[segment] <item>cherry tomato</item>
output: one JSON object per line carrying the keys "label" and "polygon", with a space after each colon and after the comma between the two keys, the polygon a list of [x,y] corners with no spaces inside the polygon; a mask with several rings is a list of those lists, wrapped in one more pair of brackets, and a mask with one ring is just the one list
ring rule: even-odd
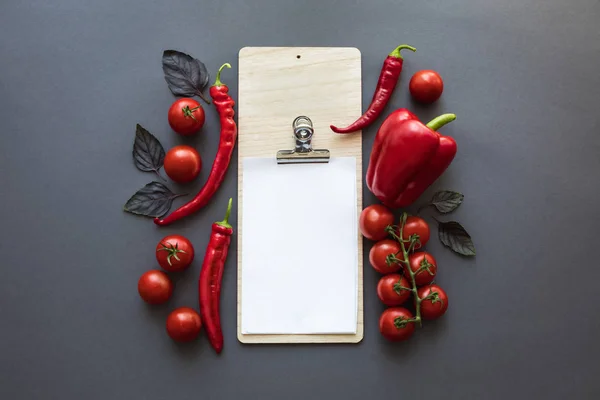
{"label": "cherry tomato", "polygon": [[167,175],[174,181],[180,183],[185,183],[190,182],[197,178],[202,166],[202,161],[200,155],[193,147],[185,145],[180,145],[172,148],[166,154],[164,161],[164,168]]}
{"label": "cherry tomato", "polygon": [[138,290],[139,294],[144,301],[150,304],[162,304],[169,300],[173,291],[173,284],[169,277],[163,272],[159,270],[151,270],[146,272],[139,278],[138,285]]}
{"label": "cherry tomato", "polygon": [[387,306],[397,306],[401,305],[409,299],[411,292],[411,285],[406,277],[399,274],[390,274],[382,277],[379,281],[377,287],[377,293],[380,300]]}
{"label": "cherry tomato", "polygon": [[[369,260],[373,268],[377,271],[383,274],[393,273],[399,271],[403,266],[399,263],[393,263],[389,265],[386,262],[387,257],[392,254],[396,254],[401,251],[400,246],[398,242],[390,239],[385,239],[374,244],[369,253]],[[402,255],[398,254],[397,257],[402,259]]]}
{"label": "cherry tomato", "polygon": [[422,299],[421,304],[421,317],[428,320],[439,318],[447,311],[448,305],[448,297],[444,290],[437,285],[431,284],[418,289],[418,296]]}
{"label": "cherry tomato", "polygon": [[168,114],[168,122],[172,129],[179,134],[186,136],[192,135],[197,132],[202,128],[205,121],[205,114],[203,108],[196,100],[189,98],[181,98],[174,102],[169,109]]}
{"label": "cherry tomato", "polygon": [[415,281],[417,286],[421,286],[426,285],[430,283],[434,280],[437,270],[437,264],[435,259],[430,253],[424,252],[417,252],[410,255],[409,260],[410,267],[413,273],[419,271],[415,276]]}
{"label": "cherry tomato", "polygon": [[413,98],[419,102],[429,104],[434,102],[439,99],[443,91],[443,81],[440,75],[436,71],[430,70],[422,70],[415,73],[412,77],[409,84],[409,90]]}
{"label": "cherry tomato", "polygon": [[156,246],[156,257],[159,264],[165,270],[172,272],[181,271],[187,269],[194,259],[194,248],[190,241],[186,238],[180,235],[170,235],[163,238]]}
{"label": "cherry tomato", "polygon": [[[408,216],[405,225],[403,229],[403,233],[402,238],[405,240],[409,240],[411,235],[415,234],[419,236],[419,241],[415,243],[414,249],[418,249],[425,246],[428,241],[430,237],[430,231],[429,226],[425,220],[419,217],[413,216]],[[406,248],[408,248],[409,243],[405,243]]]}
{"label": "cherry tomato", "polygon": [[386,206],[376,204],[378,205],[372,205],[367,207],[361,212],[359,222],[361,232],[366,238],[375,241],[384,239],[389,235],[384,229],[389,225],[393,225],[394,221],[394,217],[391,211]]}
{"label": "cherry tomato", "polygon": [[168,334],[174,341],[181,342],[188,342],[196,339],[199,334],[202,325],[200,316],[194,309],[187,307],[181,307],[172,311],[167,318],[166,327]]}
{"label": "cherry tomato", "polygon": [[415,328],[414,322],[405,322],[408,320],[414,318],[411,312],[405,308],[401,307],[393,307],[385,310],[380,317],[379,322],[379,328],[382,335],[387,339],[391,341],[401,341],[409,339],[414,332]]}

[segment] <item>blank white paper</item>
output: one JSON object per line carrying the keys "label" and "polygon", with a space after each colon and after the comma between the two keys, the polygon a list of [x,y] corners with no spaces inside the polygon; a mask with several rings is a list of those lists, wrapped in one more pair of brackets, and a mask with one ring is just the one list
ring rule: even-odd
{"label": "blank white paper", "polygon": [[357,229],[356,162],[354,157],[331,158],[327,164],[301,164],[279,165],[274,158],[244,158],[243,163],[242,249],[241,330],[243,334],[355,334],[357,329],[358,244]]}

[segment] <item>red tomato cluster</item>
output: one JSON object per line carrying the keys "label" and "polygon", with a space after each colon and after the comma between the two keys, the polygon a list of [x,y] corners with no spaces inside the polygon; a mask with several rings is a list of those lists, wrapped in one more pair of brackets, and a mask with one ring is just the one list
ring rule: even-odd
{"label": "red tomato cluster", "polygon": [[[188,239],[180,235],[170,235],[163,238],[157,245],[155,251],[156,260],[162,269],[169,272],[177,272],[185,270],[190,266],[194,259],[194,247]],[[175,341],[182,342],[193,341],[199,334],[202,326],[200,315],[194,309],[187,307],[179,307],[171,312],[167,318],[166,327],[168,335]],[[140,296],[146,303],[154,305],[166,303],[172,296],[174,286],[168,275],[160,270],[155,269],[145,272],[138,280],[138,291]]]}
{"label": "red tomato cluster", "polygon": [[[441,317],[448,309],[448,298],[443,289],[433,283],[437,272],[437,263],[434,257],[422,249],[430,239],[430,228],[425,220],[416,216],[408,216],[402,229],[402,236],[400,236],[400,227],[395,225],[393,213],[383,205],[370,205],[362,211],[359,222],[361,232],[366,238],[377,241],[372,247],[369,254],[369,262],[377,272],[383,275],[377,284],[377,293],[380,300],[388,307],[380,317],[379,328],[382,336],[391,341],[401,341],[410,338],[414,332],[416,322],[421,323],[420,319],[429,320]],[[415,295],[419,298],[420,317],[403,305],[412,297],[413,308],[418,307]],[[405,262],[404,250],[407,254],[408,262]],[[403,251],[401,240],[404,244]]]}
{"label": "red tomato cluster", "polygon": [[[164,169],[169,178],[178,183],[186,183],[191,182],[197,178],[202,167],[202,161],[197,149],[187,145],[178,145],[167,151],[164,160]],[[194,247],[188,239],[180,235],[170,235],[163,238],[157,245],[155,251],[155,256],[160,267],[167,272],[178,272],[187,269],[194,259]],[[177,133],[183,136],[192,136],[201,130],[205,121],[205,115],[203,107],[195,100],[191,98],[180,98],[175,101],[168,110],[168,122],[172,129]],[[187,307],[180,307],[173,310],[167,318],[166,326],[168,335],[174,340],[180,342],[185,342],[193,340],[199,335],[202,325],[200,315],[194,309]],[[138,280],[138,291],[141,298],[149,304],[156,305],[166,303],[172,296],[174,285],[166,273],[160,270],[155,269],[145,272]]]}

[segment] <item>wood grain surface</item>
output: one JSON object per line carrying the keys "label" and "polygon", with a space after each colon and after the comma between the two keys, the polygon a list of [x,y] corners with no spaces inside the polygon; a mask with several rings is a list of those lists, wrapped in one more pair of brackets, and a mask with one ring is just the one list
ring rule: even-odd
{"label": "wood grain surface", "polygon": [[273,47],[245,47],[239,51],[238,160],[238,277],[237,326],[239,342],[247,343],[356,343],[363,339],[363,273],[362,238],[357,231],[356,238],[358,245],[358,289],[357,334],[341,335],[336,334],[288,335],[250,335],[241,333],[241,296],[243,288],[242,275],[243,262],[242,255],[242,241],[243,167],[242,162],[245,157],[275,157],[277,150],[293,148],[292,123],[297,116],[304,115],[311,119],[314,127],[313,148],[329,149],[332,157],[356,157],[357,219],[362,209],[362,132],[345,135],[334,134],[328,125],[345,126],[361,115],[361,53],[355,48]]}

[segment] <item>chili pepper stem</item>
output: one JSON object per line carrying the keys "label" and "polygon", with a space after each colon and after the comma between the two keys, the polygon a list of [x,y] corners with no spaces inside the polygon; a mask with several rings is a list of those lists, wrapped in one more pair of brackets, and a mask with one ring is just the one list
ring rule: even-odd
{"label": "chili pepper stem", "polygon": [[224,220],[217,222],[217,224],[226,228],[232,228],[232,227],[228,222],[229,217],[231,212],[232,204],[232,198],[230,198],[228,204],[228,206]]}
{"label": "chili pepper stem", "polygon": [[219,69],[216,76],[216,80],[213,86],[222,86],[222,81],[221,83],[220,76],[222,71],[225,67],[227,68],[231,68],[231,65],[228,63],[224,63]]}
{"label": "chili pepper stem", "polygon": [[435,118],[425,125],[429,128],[435,131],[447,124],[455,120],[457,115],[450,113],[446,114],[443,114]]}
{"label": "chili pepper stem", "polygon": [[394,57],[398,58],[403,59],[402,55],[401,54],[401,50],[406,49],[406,50],[410,50],[414,52],[416,52],[416,48],[412,46],[406,44],[402,44],[396,48],[390,53],[389,54],[390,57]]}

